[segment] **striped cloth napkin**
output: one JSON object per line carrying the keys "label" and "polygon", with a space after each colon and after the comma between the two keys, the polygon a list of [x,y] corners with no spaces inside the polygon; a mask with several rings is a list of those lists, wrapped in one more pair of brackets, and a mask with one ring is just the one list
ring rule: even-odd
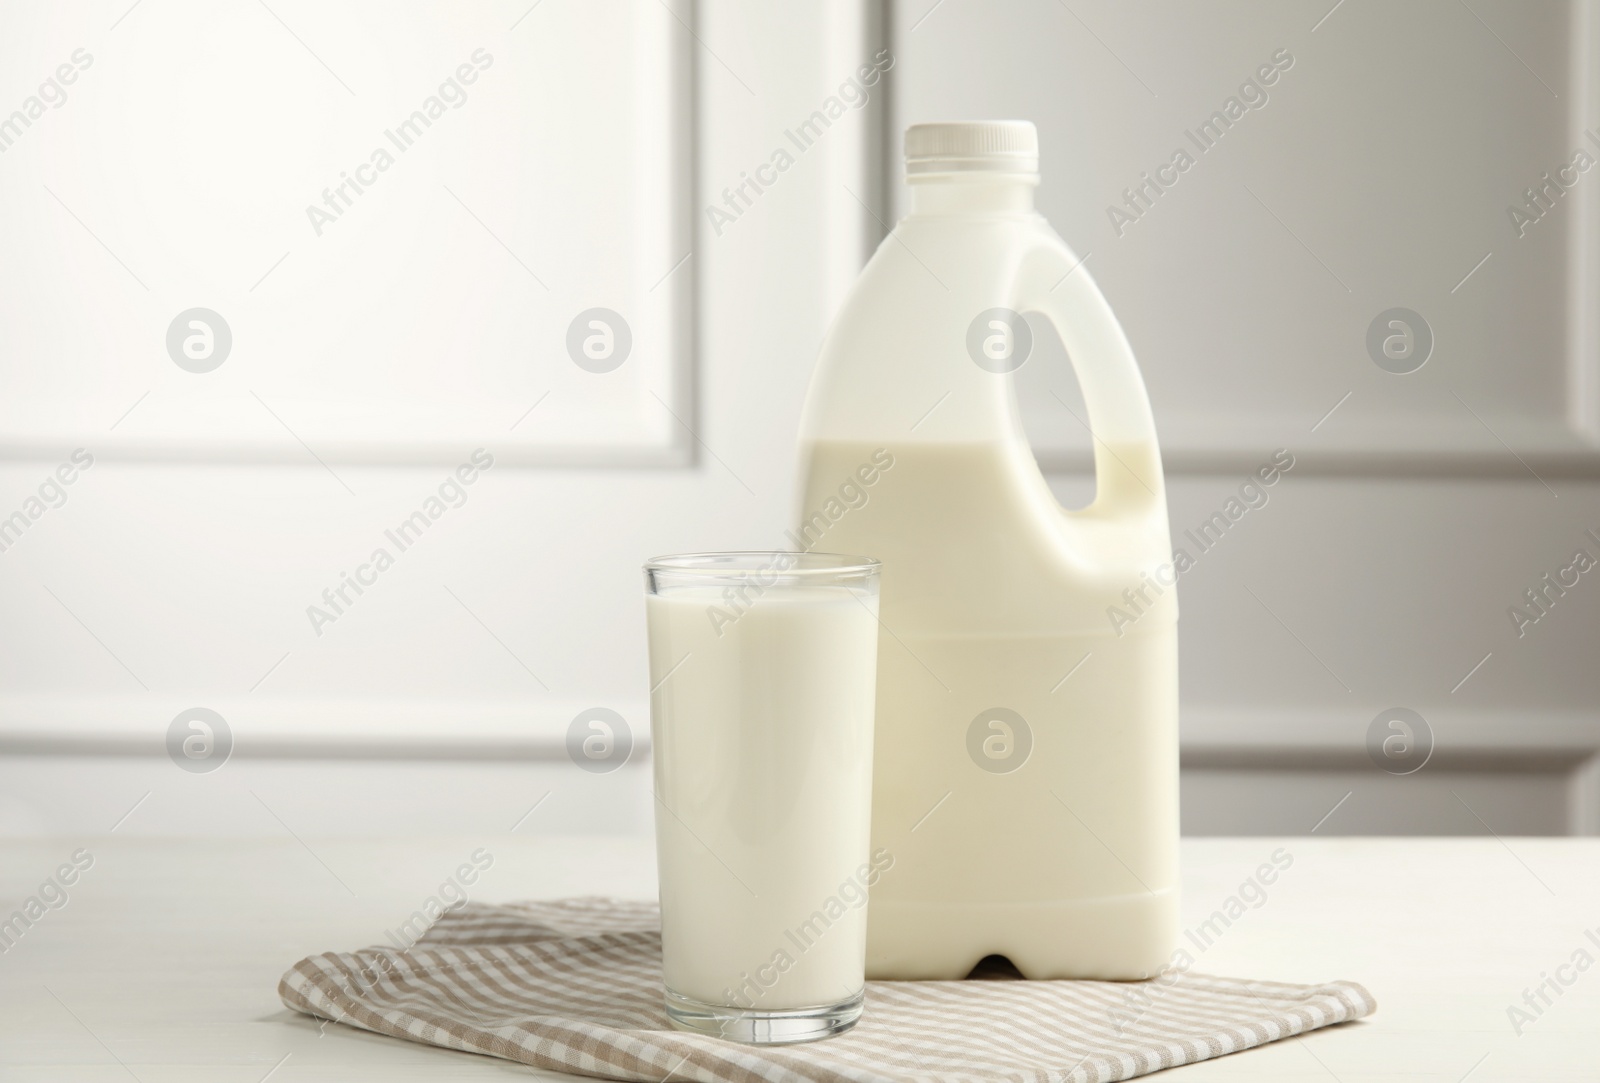
{"label": "striped cloth napkin", "polygon": [[1297,985],[1183,974],[1143,983],[988,980],[868,983],[862,1020],[852,1031],[831,1040],[791,1046],[748,1046],[672,1029],[662,1007],[659,920],[656,904],[599,898],[493,905],[471,903],[445,914],[407,951],[379,948],[306,957],[284,975],[278,993],[290,1009],[392,1036],[500,1057],[544,1069],[614,1080],[688,1083],[884,1083],[905,1080],[951,1083],[1002,1077],[1044,1083],[1106,1083],[1227,1054],[1370,1014],[1376,1003],[1363,987],[1351,982]]}

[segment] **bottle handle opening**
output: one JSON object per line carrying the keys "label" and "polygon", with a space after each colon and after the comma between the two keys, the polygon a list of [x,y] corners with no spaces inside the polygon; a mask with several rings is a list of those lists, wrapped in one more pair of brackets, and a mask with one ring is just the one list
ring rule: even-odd
{"label": "bottle handle opening", "polygon": [[1049,319],[1065,348],[1083,394],[1094,451],[1096,490],[1094,502],[1077,514],[1103,513],[1116,508],[1119,517],[1130,512],[1138,516],[1164,507],[1164,479],[1154,423],[1145,386],[1131,348],[1114,313],[1076,254],[1053,236],[1030,253],[1019,270],[1019,311],[1037,311]]}

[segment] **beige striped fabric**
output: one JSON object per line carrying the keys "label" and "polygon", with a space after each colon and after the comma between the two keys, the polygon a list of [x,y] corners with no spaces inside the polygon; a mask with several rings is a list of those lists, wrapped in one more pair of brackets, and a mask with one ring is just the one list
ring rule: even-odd
{"label": "beige striped fabric", "polygon": [[585,898],[494,906],[474,903],[447,913],[406,952],[384,947],[306,957],[283,976],[278,993],[289,1008],[380,1033],[583,1076],[653,1083],[844,1083],[1017,1081],[1021,1083],[1103,1083],[1228,1054],[1372,1013],[1376,1003],[1358,983],[1297,985],[1182,974],[1146,983],[995,980],[869,983],[861,1023],[842,1037],[801,1045],[754,1047],[671,1029],[662,1005],[659,924],[656,904]]}

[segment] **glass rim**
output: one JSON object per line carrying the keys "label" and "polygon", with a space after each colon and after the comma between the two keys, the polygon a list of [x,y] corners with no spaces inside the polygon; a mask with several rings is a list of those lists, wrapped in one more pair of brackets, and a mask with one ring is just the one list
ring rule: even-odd
{"label": "glass rim", "polygon": [[647,574],[710,580],[746,576],[752,573],[772,573],[786,580],[831,580],[873,577],[881,568],[881,562],[872,557],[827,552],[781,550],[737,550],[721,552],[694,552],[655,556],[644,563],[643,569]]}

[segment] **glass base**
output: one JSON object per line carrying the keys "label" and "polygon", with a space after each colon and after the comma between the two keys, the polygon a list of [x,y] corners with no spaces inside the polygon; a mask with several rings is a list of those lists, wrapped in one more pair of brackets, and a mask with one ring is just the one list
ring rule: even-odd
{"label": "glass base", "polygon": [[708,1004],[688,998],[667,988],[665,992],[665,1007],[672,1024],[679,1029],[739,1042],[762,1045],[798,1043],[824,1039],[844,1033],[856,1024],[862,1012],[864,991],[836,1004],[823,1006],[767,1011]]}

